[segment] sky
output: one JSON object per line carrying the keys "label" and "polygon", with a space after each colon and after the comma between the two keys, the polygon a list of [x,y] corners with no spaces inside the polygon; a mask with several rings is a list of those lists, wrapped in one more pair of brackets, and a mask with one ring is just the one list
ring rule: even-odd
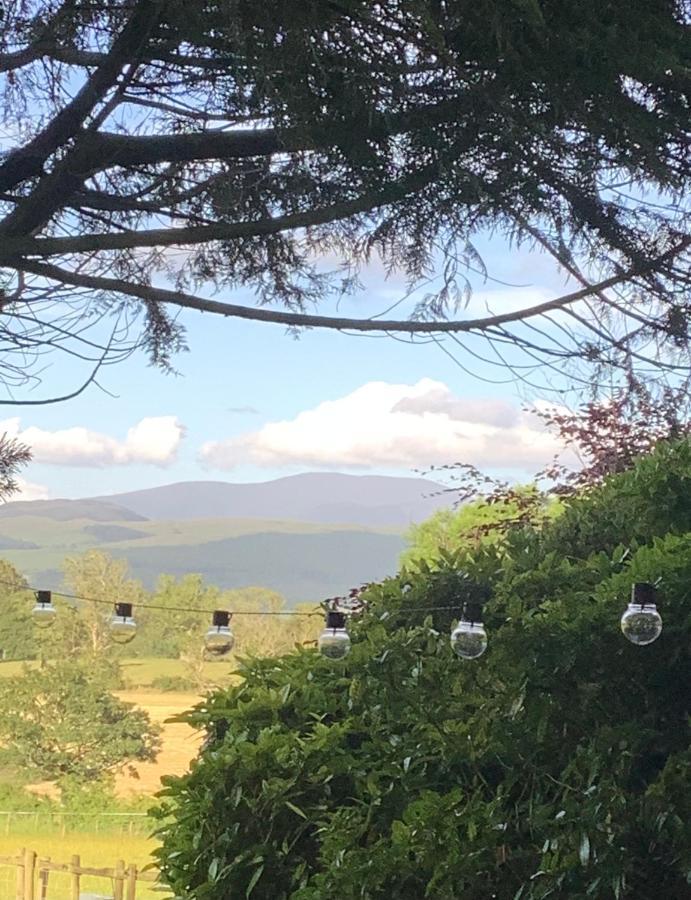
{"label": "sky", "polygon": [[[464,461],[517,480],[525,479],[551,460],[559,444],[524,407],[559,402],[560,396],[547,390],[561,385],[556,374],[544,372],[537,387],[516,384],[505,369],[490,367],[451,342],[402,342],[389,337],[366,337],[319,330],[305,331],[296,338],[279,325],[239,321],[186,311],[180,315],[190,349],[173,359],[178,375],[164,375],[139,355],[100,373],[101,390],[93,386],[73,400],[47,406],[5,406],[0,409],[0,431],[18,437],[32,448],[34,459],[22,473],[20,499],[96,496],[190,480],[263,481],[305,471],[338,471],[359,474],[414,475],[433,466]],[[470,307],[462,315],[483,314],[540,302],[573,288],[542,253],[510,250],[495,238],[479,247],[496,282],[477,279]],[[365,290],[342,302],[338,314],[367,315],[383,311],[406,291],[401,278],[388,278],[376,262],[364,274]],[[85,373],[71,361],[53,356],[35,396],[53,395],[76,387]],[[221,295],[231,302],[251,302],[248,292],[238,291]]]}

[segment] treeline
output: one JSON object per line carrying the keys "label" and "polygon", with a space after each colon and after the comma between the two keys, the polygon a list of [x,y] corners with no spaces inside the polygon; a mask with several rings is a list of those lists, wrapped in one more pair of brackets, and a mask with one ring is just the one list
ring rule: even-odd
{"label": "treeline", "polygon": [[[0,559],[0,649],[5,660],[45,660],[79,657],[108,657],[112,659],[152,657],[181,659],[186,662],[189,676],[201,672],[204,662],[203,636],[210,624],[209,609],[243,610],[254,614],[235,618],[231,623],[236,640],[233,652],[242,655],[275,655],[316,638],[321,624],[320,616],[274,615],[288,610],[285,598],[274,590],[257,586],[225,591],[206,583],[201,575],[189,574],[179,578],[162,574],[154,591],[146,591],[140,582],[130,577],[126,563],[98,550],[90,550],[83,554],[66,559],[63,567],[65,592],[90,599],[81,600],[52,596],[57,612],[55,623],[48,629],[40,630],[32,626],[31,611],[34,601],[27,580],[9,563]],[[113,603],[120,601],[133,603],[138,633],[131,643],[121,647],[111,639],[108,625]],[[290,608],[302,612],[314,612],[314,604]]]}

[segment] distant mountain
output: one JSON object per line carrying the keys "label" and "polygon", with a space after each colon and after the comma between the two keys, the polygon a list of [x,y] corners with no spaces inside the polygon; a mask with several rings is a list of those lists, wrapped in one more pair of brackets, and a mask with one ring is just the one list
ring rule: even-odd
{"label": "distant mountain", "polygon": [[52,519],[58,521],[68,521],[78,519],[86,519],[96,522],[125,521],[145,521],[145,517],[131,510],[115,504],[109,500],[85,498],[74,500],[65,499],[22,501],[14,501],[0,505],[0,518],[12,518],[30,516]]}
{"label": "distant mountain", "polygon": [[33,542],[15,538],[4,535],[0,535],[0,551],[9,550],[30,550],[39,549],[39,545]]}
{"label": "distant mountain", "polygon": [[0,519],[7,519],[0,530],[0,555],[14,564],[34,586],[60,589],[64,558],[96,548],[127,561],[132,574],[152,589],[161,574],[198,573],[218,587],[265,586],[280,591],[290,602],[313,601],[341,593],[351,587],[395,573],[404,542],[401,532],[412,522],[421,522],[441,506],[450,504],[449,495],[433,496],[442,486],[422,479],[313,473],[256,484],[236,484],[221,482],[189,482],[110,496],[72,500],[18,501],[0,506]]}
{"label": "distant mountain", "polygon": [[307,473],[259,483],[240,484],[209,481],[185,482],[93,499],[124,507],[147,519],[240,518],[268,518],[321,523],[347,523],[378,527],[393,526],[404,527],[427,518],[438,508],[451,505],[448,496],[435,496],[444,486],[421,478],[349,475],[336,473]]}

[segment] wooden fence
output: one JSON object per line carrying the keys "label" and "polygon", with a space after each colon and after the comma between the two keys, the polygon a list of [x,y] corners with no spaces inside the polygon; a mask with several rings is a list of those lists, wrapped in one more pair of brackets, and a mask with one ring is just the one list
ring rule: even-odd
{"label": "wooden fence", "polygon": [[82,866],[79,855],[73,855],[70,864],[53,862],[50,858],[40,858],[34,850],[23,849],[18,856],[10,857],[0,856],[0,866],[16,867],[16,900],[51,900],[50,885],[50,875],[54,872],[69,875],[70,887],[69,900],[79,900],[84,896],[81,890],[83,876],[89,876],[103,879],[111,883],[105,885],[108,892],[106,895],[114,900],[137,900],[137,884],[157,882],[157,874],[147,871],[141,871],[133,864],[127,865],[121,860],[116,863],[114,868],[98,868]]}

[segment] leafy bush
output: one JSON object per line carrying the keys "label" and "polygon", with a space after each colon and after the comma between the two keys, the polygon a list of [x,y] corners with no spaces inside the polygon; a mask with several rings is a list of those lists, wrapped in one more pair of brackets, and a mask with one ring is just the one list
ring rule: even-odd
{"label": "leafy bush", "polygon": [[194,685],[191,679],[183,676],[167,675],[161,675],[154,678],[151,683],[151,689],[166,692],[188,692],[194,689]]}
{"label": "leafy bush", "polygon": [[64,793],[78,792],[86,788],[99,791],[96,782],[137,762],[154,760],[160,746],[160,727],[151,722],[146,712],[118,699],[110,690],[115,670],[111,667],[93,668],[78,661],[64,660],[38,669],[25,668],[22,674],[4,679],[0,684],[0,759],[23,768],[27,775],[57,782]]}
{"label": "leafy bush", "polygon": [[[245,661],[242,684],[209,696],[188,718],[210,732],[206,747],[188,775],[168,780],[161,809],[161,868],[177,895],[205,900],[238,897],[307,900],[400,897],[535,900],[578,897],[681,900],[689,896],[691,876],[691,754],[688,741],[691,532],[685,511],[691,507],[691,460],[687,445],[666,448],[571,506],[565,516],[537,533],[516,533],[500,548],[489,546],[454,557],[446,552],[435,570],[426,565],[368,589],[368,611],[354,627],[352,655],[338,664],[306,649],[278,658]],[[655,644],[636,648],[624,640],[617,626],[633,581],[660,579],[664,633]],[[486,655],[472,664],[452,657],[448,637],[454,609],[460,594],[493,592],[485,612],[491,643]],[[668,511],[647,504],[669,498]]]}

